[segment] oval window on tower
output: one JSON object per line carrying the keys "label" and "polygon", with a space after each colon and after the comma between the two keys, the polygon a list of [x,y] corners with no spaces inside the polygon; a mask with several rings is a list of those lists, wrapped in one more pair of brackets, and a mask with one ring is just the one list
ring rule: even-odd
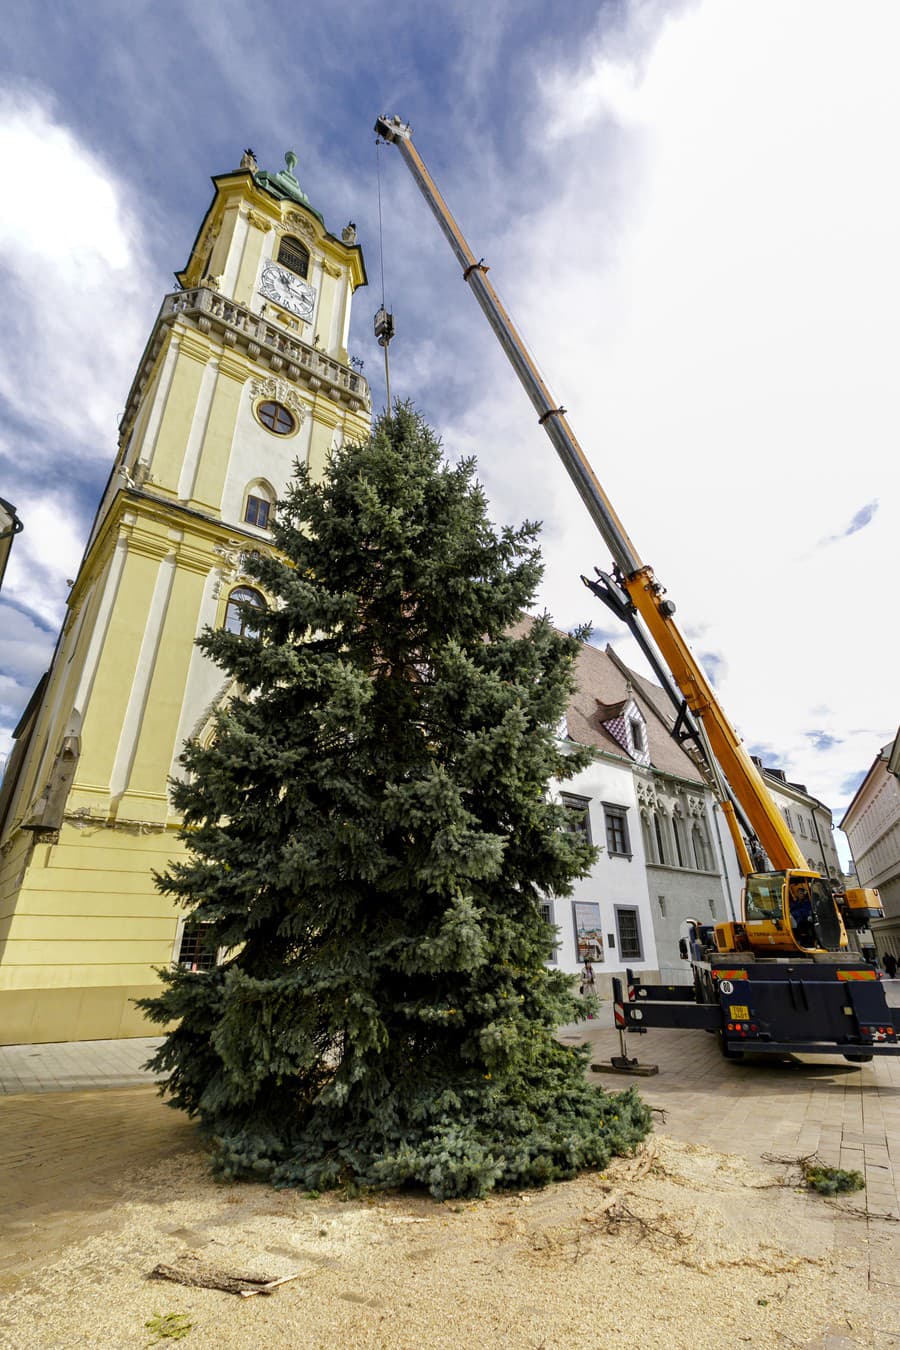
{"label": "oval window on tower", "polygon": [[268,400],[260,403],[255,410],[258,420],[269,430],[275,434],[282,435],[287,435],[293,432],[296,426],[296,420],[290,411],[278,402]]}

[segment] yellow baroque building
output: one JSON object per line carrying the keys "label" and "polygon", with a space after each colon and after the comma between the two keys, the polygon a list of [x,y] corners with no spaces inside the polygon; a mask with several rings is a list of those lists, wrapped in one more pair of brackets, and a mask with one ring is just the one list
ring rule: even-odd
{"label": "yellow baroque building", "polygon": [[51,664],[20,721],[0,795],[0,1044],[143,1036],[150,1030],[131,1000],[158,989],[153,969],[197,956],[180,910],[156,889],[153,878],[182,847],[167,790],[184,739],[203,735],[215,708],[228,692],[222,675],[193,644],[204,626],[241,623],[237,601],[266,602],[241,575],[244,555],[268,546],[270,513],[298,458],[320,473],[331,448],[369,433],[369,387],[347,357],[352,294],[367,278],[353,223],[337,237],[329,232],[295,178],[293,153],[280,173],[261,172],[249,150],[237,171],[213,178],[214,196],[175,292],[165,297],[129,393],[114,466],[95,519]]}

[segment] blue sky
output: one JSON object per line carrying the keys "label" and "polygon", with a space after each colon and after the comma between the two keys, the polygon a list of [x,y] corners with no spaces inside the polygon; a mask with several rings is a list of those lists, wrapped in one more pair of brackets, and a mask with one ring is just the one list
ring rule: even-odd
{"label": "blue sky", "polygon": [[[895,132],[900,110],[893,70],[900,16],[892,0],[873,0],[853,16],[836,0],[615,0],[550,7],[534,2],[324,6],[157,0],[88,0],[76,7],[27,0],[7,18],[0,101],[0,146],[9,187],[0,206],[0,272],[7,301],[0,341],[0,490],[24,519],[0,602],[0,751],[49,655],[91,516],[115,450],[116,420],[158,305],[185,260],[210,197],[209,176],[235,167],[246,145],[272,170],[293,147],[302,184],[332,230],[356,220],[372,284],[356,296],[351,348],[364,359],[377,404],[384,398],[370,320],[380,298],[373,118],[400,112],[471,242],[521,326],[637,545],[667,586],[741,733],[839,812],[852,781],[896,730],[891,619],[871,578],[892,575],[898,533],[894,318],[900,310]],[[542,600],[564,627],[588,618],[632,655],[577,581],[579,573],[608,560],[395,150],[382,148],[387,295],[399,332],[392,351],[393,392],[412,398],[443,435],[450,454],[475,453],[498,520],[543,517],[547,574]]]}

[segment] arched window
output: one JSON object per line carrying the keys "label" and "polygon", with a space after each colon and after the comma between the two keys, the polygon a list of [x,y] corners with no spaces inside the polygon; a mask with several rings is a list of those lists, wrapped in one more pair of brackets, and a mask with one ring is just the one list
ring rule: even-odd
{"label": "arched window", "polygon": [[708,842],[705,831],[700,822],[695,822],[692,831],[692,840],[697,869],[711,872],[712,868]]}
{"label": "arched window", "polygon": [[278,263],[288,268],[303,278],[307,278],[309,265],[309,254],[305,247],[294,237],[287,235],[281,238],[277,259]]}
{"label": "arched window", "polygon": [[678,866],[683,868],[686,864],[686,855],[682,835],[682,822],[676,814],[672,815],[672,826]]}
{"label": "arched window", "polygon": [[664,864],[668,863],[667,851],[664,840],[664,828],[659,813],[654,811],[652,817],[655,840],[657,848],[659,863]]}
{"label": "arched window", "polygon": [[244,522],[251,525],[264,530],[269,528],[274,502],[274,495],[268,484],[258,482],[253,484],[248,488],[245,499],[243,518]]}
{"label": "arched window", "polygon": [[236,588],[231,592],[226,609],[224,626],[227,631],[245,636],[254,637],[258,635],[258,630],[253,627],[252,615],[248,611],[249,607],[265,609],[265,601],[261,593],[250,587],[242,586]]}
{"label": "arched window", "polygon": [[655,847],[655,842],[652,837],[650,825],[649,817],[646,811],[641,811],[641,826],[643,838],[646,860],[649,864],[657,861]]}

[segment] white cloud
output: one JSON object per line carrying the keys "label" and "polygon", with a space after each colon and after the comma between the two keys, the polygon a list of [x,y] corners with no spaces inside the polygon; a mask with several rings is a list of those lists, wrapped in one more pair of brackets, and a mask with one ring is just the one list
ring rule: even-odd
{"label": "white cloud", "polygon": [[85,545],[84,520],[73,514],[71,500],[63,493],[48,489],[42,493],[26,499],[25,505],[15,503],[24,528],[14,541],[4,582],[3,595],[14,600],[54,627],[60,621],[68,592],[67,580],[75,578]]}
{"label": "white cloud", "polygon": [[[117,440],[116,426],[161,288],[146,259],[144,235],[126,186],[60,121],[49,102],[34,91],[17,91],[0,96],[0,157],[6,176],[6,191],[0,195],[0,272],[7,298],[0,342],[0,395],[9,423],[0,445],[3,474],[0,493],[14,504],[25,528],[13,543],[2,596],[34,613],[55,629],[63,617],[68,579],[75,576],[84,547],[87,522],[83,485],[93,477],[100,487],[104,463],[112,462]],[[38,675],[50,660],[55,635],[33,626],[26,639],[15,628],[14,612],[4,606],[2,631],[5,684],[0,703],[0,724],[14,724]]]}
{"label": "white cloud", "polygon": [[[900,528],[896,467],[898,415],[894,390],[900,274],[896,261],[900,198],[894,166],[900,98],[894,63],[900,35],[900,9],[888,0],[849,11],[840,1],[705,0],[656,29],[650,46],[640,21],[630,50],[626,23],[609,50],[599,29],[594,51],[542,75],[545,190],[533,213],[490,243],[493,277],[513,307],[634,543],[670,590],[685,625],[705,625],[703,648],[725,657],[719,693],[747,741],[767,742],[792,777],[837,808],[847,800],[841,786],[893,732],[898,714],[889,645],[894,621],[873,578],[891,574]],[[546,602],[564,624],[591,611],[605,628],[609,617],[579,588],[578,573],[609,558],[525,401],[499,371],[498,357],[486,357],[481,399],[446,434],[448,445],[481,449],[480,468],[503,519],[539,514],[545,519]],[[865,528],[815,551],[875,498],[881,505]],[[811,750],[810,727],[841,739],[825,753]]]}
{"label": "white cloud", "polygon": [[139,221],[125,188],[95,154],[55,117],[52,107],[32,91],[10,91],[0,97],[0,157],[6,176],[6,190],[0,196],[0,264],[8,294],[0,355],[0,394],[23,422],[40,433],[37,445],[30,439],[29,454],[40,453],[43,438],[59,469],[62,448],[75,442],[80,454],[108,459],[115,444],[116,423],[147,330],[159,284],[145,260]]}
{"label": "white cloud", "polygon": [[0,773],[12,744],[11,731],[17,723],[34,687],[48,665],[54,639],[30,618],[5,604],[0,604],[0,721]]}

